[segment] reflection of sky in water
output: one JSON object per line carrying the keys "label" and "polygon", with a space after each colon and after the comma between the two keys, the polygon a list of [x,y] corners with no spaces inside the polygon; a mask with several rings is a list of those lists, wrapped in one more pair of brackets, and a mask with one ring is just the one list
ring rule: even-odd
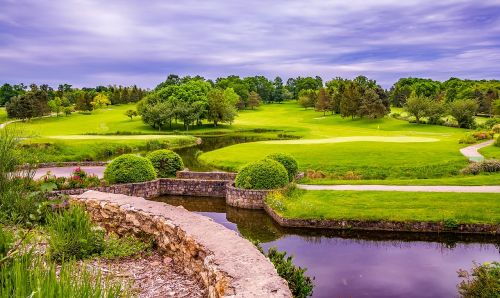
{"label": "reflection of sky in water", "polygon": [[[314,297],[456,297],[458,292],[456,286],[459,281],[457,270],[471,268],[473,260],[479,263],[500,260],[499,250],[493,244],[459,243],[452,248],[447,248],[442,243],[417,241],[407,242],[392,240],[385,240],[381,241],[318,236],[309,236],[286,234],[276,240],[261,244],[265,249],[275,245],[279,250],[284,250],[295,256],[294,260],[297,265],[308,268],[308,274],[315,277]],[[226,218],[226,213],[204,212],[197,212],[208,217],[230,229],[237,231],[237,225]],[[242,218],[244,222],[250,218]],[[243,221],[237,224],[244,225]]]}

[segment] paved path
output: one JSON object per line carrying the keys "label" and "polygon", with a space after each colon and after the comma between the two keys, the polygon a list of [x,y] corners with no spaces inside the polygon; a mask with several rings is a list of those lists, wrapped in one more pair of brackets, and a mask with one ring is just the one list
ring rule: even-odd
{"label": "paved path", "polygon": [[341,190],[364,191],[389,191],[412,192],[447,192],[470,193],[500,193],[500,186],[407,186],[385,185],[305,185],[299,184],[298,187],[302,189],[309,190]]}
{"label": "paved path", "polygon": [[481,155],[478,151],[478,150],[491,145],[493,144],[494,140],[490,140],[488,141],[476,144],[460,149],[460,152],[471,161],[478,162],[484,160],[484,156]]}
{"label": "paved path", "polygon": [[8,125],[15,122],[19,122],[21,120],[10,120],[12,121],[8,121],[0,124],[0,129],[2,129]]}
{"label": "paved path", "polygon": [[[37,169],[34,176],[34,179],[38,179],[44,175],[50,170],[51,174],[56,176],[57,177],[70,177],[73,171],[76,167],[77,166],[72,166],[74,167],[59,167],[41,168]],[[98,176],[98,177],[102,179],[105,168],[105,166],[82,166],[80,168],[89,174],[93,174]]]}

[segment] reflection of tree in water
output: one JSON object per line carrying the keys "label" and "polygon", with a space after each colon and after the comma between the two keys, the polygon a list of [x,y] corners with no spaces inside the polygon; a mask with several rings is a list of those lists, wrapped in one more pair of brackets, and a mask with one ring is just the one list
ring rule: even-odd
{"label": "reflection of tree in water", "polygon": [[239,231],[242,236],[248,239],[264,243],[274,241],[280,238],[285,234],[285,230],[281,227],[270,217],[262,210],[254,210],[244,209],[227,206],[226,215],[227,220],[236,224]]}

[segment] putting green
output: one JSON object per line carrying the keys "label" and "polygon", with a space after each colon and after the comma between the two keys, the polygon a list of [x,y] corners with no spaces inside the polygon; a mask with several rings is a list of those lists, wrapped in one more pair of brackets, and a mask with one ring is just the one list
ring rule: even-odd
{"label": "putting green", "polygon": [[321,139],[304,139],[292,140],[270,141],[264,141],[260,143],[269,144],[326,144],[333,143],[356,142],[379,142],[402,143],[411,143],[432,142],[436,142],[440,139],[433,138],[421,137],[401,136],[397,137],[375,136],[353,136],[351,137],[337,137]]}
{"label": "putting green", "polygon": [[157,139],[164,139],[187,138],[192,138],[191,136],[169,135],[61,135],[57,136],[48,136],[47,138],[53,139],[70,140],[136,140]]}

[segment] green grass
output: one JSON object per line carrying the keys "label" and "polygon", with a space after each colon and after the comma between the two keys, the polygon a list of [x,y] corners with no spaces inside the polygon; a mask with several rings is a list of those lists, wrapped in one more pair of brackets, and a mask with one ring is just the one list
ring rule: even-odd
{"label": "green grass", "polygon": [[488,185],[500,185],[500,173],[496,173],[494,174],[485,174],[474,176],[460,176],[444,178],[430,179],[397,179],[375,180],[343,180],[327,178],[318,179],[304,178],[299,182],[305,184],[324,185],[342,185],[346,184],[355,185],[375,185],[379,184],[388,185],[469,185],[473,186]]}
{"label": "green grass", "polygon": [[0,107],[0,123],[6,122],[7,120],[7,113],[5,109],[6,108]]}
{"label": "green grass", "polygon": [[500,224],[500,194],[469,193],[465,194],[457,193],[394,192],[358,191],[297,191],[302,193],[289,198],[282,196],[272,196],[266,200],[274,210],[286,218],[346,220],[376,220],[406,222],[439,222],[447,220],[452,220],[458,223],[477,223]]}
{"label": "green grass", "polygon": [[498,146],[493,145],[489,146],[479,150],[480,153],[487,159],[500,159],[500,147]]}
{"label": "green grass", "polygon": [[192,136],[172,136],[164,137],[160,136],[156,139],[147,139],[143,140],[116,138],[110,136],[106,139],[79,139],[71,140],[44,138],[26,140],[21,144],[23,151],[23,161],[32,163],[43,162],[85,161],[108,160],[115,156],[127,153],[137,153],[166,148],[170,149],[193,145],[196,143],[196,138]]}

